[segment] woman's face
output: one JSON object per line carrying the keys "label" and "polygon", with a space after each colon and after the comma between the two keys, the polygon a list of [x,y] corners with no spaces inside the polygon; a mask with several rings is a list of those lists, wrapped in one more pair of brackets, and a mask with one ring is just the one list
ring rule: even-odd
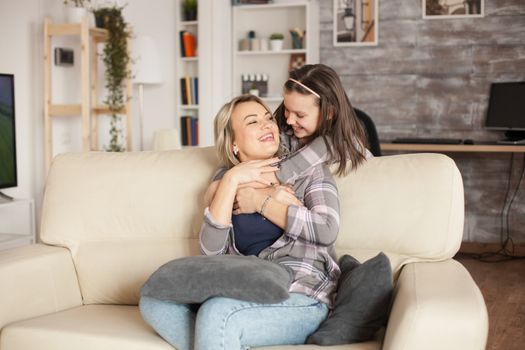
{"label": "woman's face", "polygon": [[303,144],[307,142],[311,136],[315,133],[319,126],[320,120],[320,109],[317,103],[316,98],[313,94],[305,95],[294,91],[288,92],[285,91],[284,96],[284,102],[286,123],[292,127],[294,134]]}
{"label": "woman's face", "polygon": [[233,138],[233,146],[236,146],[239,151],[238,156],[240,161],[267,159],[272,157],[276,154],[279,147],[279,132],[277,124],[272,114],[268,111],[260,104],[254,101],[249,101],[238,104],[233,110],[231,120],[234,135]]}

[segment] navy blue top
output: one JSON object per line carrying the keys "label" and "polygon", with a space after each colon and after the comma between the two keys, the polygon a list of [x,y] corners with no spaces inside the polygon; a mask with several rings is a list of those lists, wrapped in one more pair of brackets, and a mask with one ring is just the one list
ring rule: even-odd
{"label": "navy blue top", "polygon": [[270,246],[283,234],[283,230],[268,220],[258,213],[251,214],[232,215],[232,223],[234,232],[235,244],[239,252],[245,255],[253,255],[257,256],[262,250]]}

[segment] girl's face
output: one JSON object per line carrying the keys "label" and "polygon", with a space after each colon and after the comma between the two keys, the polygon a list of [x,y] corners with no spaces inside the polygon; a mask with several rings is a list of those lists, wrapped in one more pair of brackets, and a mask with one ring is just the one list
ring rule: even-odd
{"label": "girl's face", "polygon": [[277,124],[272,114],[262,105],[254,101],[248,101],[236,105],[232,112],[231,121],[234,135],[233,140],[233,147],[239,149],[238,158],[242,161],[267,159],[272,157],[277,153],[279,146],[279,132]]}
{"label": "girl's face", "polygon": [[294,134],[303,144],[307,142],[312,135],[317,131],[320,123],[320,109],[317,104],[316,97],[310,94],[306,95],[294,91],[288,92],[285,91],[284,96],[284,102],[286,123],[292,127]]}

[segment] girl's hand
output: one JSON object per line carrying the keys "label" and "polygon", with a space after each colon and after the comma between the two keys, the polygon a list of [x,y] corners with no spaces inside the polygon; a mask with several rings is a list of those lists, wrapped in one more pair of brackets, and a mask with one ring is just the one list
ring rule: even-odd
{"label": "girl's hand", "polygon": [[303,206],[303,204],[295,195],[295,193],[290,187],[286,186],[277,186],[272,197],[273,198],[278,201],[284,204],[288,205]]}
{"label": "girl's hand", "polygon": [[268,196],[270,196],[274,199],[288,206],[290,205],[303,206],[302,202],[296,198],[294,191],[289,186],[276,186],[272,187],[268,187],[264,189],[255,189],[251,187],[243,187],[238,189],[237,192],[233,208],[233,214],[237,215],[240,214],[248,214],[256,212],[261,209],[257,206]]}
{"label": "girl's hand", "polygon": [[243,162],[235,166],[226,172],[225,177],[228,176],[236,185],[240,185],[245,184],[252,182],[256,182],[270,187],[273,183],[265,178],[262,174],[276,172],[279,168],[276,166],[272,166],[272,164],[277,163],[280,159],[276,157],[266,160],[255,160],[251,161]]}

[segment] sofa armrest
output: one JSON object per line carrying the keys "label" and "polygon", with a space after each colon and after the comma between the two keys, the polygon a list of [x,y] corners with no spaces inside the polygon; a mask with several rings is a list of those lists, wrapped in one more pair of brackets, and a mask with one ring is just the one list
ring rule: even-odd
{"label": "sofa armrest", "polygon": [[9,323],[54,312],[81,305],[82,301],[78,281],[69,249],[39,244],[35,244],[10,250],[0,251],[0,329]]}
{"label": "sofa armrest", "polygon": [[488,321],[487,310],[481,292],[466,269],[458,262],[453,259],[441,262],[420,262],[406,265],[401,272],[396,287],[394,301],[386,332],[383,350],[431,350],[435,349],[460,350],[485,350],[488,333]]}

